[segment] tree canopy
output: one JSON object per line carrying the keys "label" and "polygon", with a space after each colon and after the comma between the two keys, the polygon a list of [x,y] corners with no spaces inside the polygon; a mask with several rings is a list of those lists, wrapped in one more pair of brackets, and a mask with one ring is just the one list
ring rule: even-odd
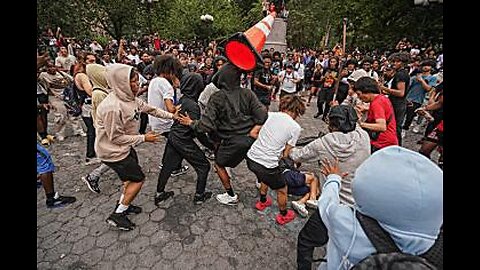
{"label": "tree canopy", "polygon": [[[137,36],[147,33],[157,32],[163,38],[184,40],[199,39],[216,39],[228,37],[236,32],[241,32],[246,30],[262,18],[260,0],[121,0],[86,0],[82,1],[70,0],[37,0],[37,22],[39,32],[50,26],[54,32],[56,27],[61,26],[64,36],[93,37],[106,36],[115,38]],[[400,39],[404,37],[415,43],[440,43],[443,38],[443,4],[432,4],[428,6],[414,6],[413,0],[384,0],[380,1],[362,0],[289,0],[286,7],[289,11],[287,41],[290,47],[322,47],[328,40],[328,48],[342,41],[342,19],[347,17],[347,47],[380,48],[392,47]],[[200,20],[200,16],[209,13],[215,20],[211,23]]]}

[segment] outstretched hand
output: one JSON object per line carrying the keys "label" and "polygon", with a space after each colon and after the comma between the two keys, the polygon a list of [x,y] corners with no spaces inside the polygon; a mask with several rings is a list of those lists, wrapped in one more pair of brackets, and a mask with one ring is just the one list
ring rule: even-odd
{"label": "outstretched hand", "polygon": [[149,131],[144,135],[145,137],[145,142],[151,142],[155,143],[160,141],[161,140],[160,138],[160,134],[154,133],[153,131]]}
{"label": "outstretched hand", "polygon": [[189,116],[187,112],[186,111],[185,115],[183,114],[179,114],[177,119],[180,123],[180,124],[184,125],[189,126],[193,123],[193,121]]}
{"label": "outstretched hand", "polygon": [[332,162],[330,161],[326,158],[324,158],[324,159],[321,163],[321,170],[320,168],[321,173],[325,176],[327,176],[331,174],[335,174],[340,176],[343,178],[348,175],[348,172],[343,172],[345,173],[340,172],[339,166],[338,163],[339,163],[338,158],[334,158],[336,159]]}

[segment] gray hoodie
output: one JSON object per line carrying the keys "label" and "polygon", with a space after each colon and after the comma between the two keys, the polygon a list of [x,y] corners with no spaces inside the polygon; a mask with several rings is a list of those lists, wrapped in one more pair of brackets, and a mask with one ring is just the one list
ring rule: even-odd
{"label": "gray hoodie", "polygon": [[[360,164],[370,156],[370,140],[368,134],[356,124],[356,129],[348,133],[344,133],[337,131],[329,133],[313,141],[302,148],[293,148],[289,156],[296,162],[302,162],[312,160],[316,160],[320,161],[326,158],[333,160],[336,156],[339,160],[339,165],[342,172],[348,172],[349,174],[342,181],[342,188],[340,192],[340,201],[352,207],[354,202],[352,194],[351,182],[355,174],[355,171]],[[323,181],[323,176],[320,177]]]}
{"label": "gray hoodie", "polygon": [[140,122],[140,112],[147,113],[156,117],[169,119],[173,119],[173,114],[149,105],[140,99],[135,97],[130,87],[130,72],[133,67],[122,64],[111,64],[107,69],[106,73],[108,85],[111,87],[112,91],[99,105],[96,112],[96,129],[95,150],[98,156],[102,161],[113,162],[122,160],[129,155],[130,148],[145,141],[145,136],[138,133]]}

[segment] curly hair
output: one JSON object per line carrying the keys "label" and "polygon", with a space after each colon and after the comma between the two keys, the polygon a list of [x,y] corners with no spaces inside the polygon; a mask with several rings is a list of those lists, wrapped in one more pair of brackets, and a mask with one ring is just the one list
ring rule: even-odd
{"label": "curly hair", "polygon": [[304,114],[306,110],[306,107],[304,101],[300,96],[294,95],[287,95],[283,97],[280,99],[279,111],[286,111],[295,113],[298,117]]}

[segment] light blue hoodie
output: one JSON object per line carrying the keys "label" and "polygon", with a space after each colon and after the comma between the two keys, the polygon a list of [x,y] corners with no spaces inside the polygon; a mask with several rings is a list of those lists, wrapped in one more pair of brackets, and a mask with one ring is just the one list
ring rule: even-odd
{"label": "light blue hoodie", "polygon": [[403,252],[416,255],[424,253],[434,244],[443,223],[443,172],[430,160],[418,153],[398,146],[389,146],[376,152],[357,169],[353,183],[353,196],[355,200],[355,210],[340,203],[339,196],[341,177],[334,174],[328,176],[318,203],[318,208],[322,219],[328,230],[329,240],[327,244],[327,263],[322,263],[318,269],[348,269],[355,264],[376,251],[365,234],[355,216],[355,211],[359,211],[364,214],[376,219],[383,228],[388,231],[397,245]]}

